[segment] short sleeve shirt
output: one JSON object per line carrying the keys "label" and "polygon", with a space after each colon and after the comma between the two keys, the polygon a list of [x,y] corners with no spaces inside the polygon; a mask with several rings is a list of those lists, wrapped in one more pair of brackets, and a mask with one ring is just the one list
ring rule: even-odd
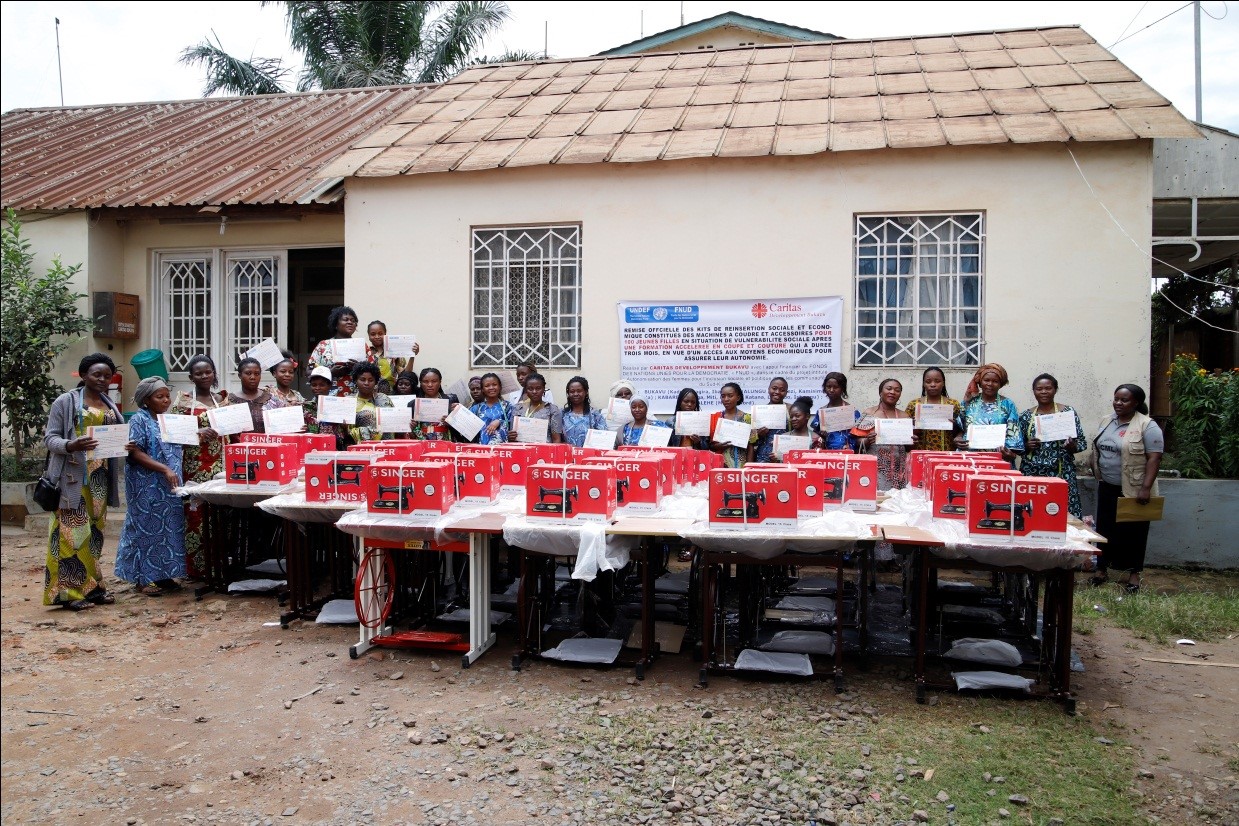
{"label": "short sleeve shirt", "polygon": [[[1095,447],[1098,453],[1098,461],[1099,471],[1103,481],[1113,485],[1122,485],[1121,469],[1123,441],[1129,425],[1125,423],[1121,423],[1116,419],[1111,419],[1096,440]],[[1160,427],[1154,422],[1150,422],[1144,432],[1143,441],[1146,452],[1164,452],[1164,438]]]}

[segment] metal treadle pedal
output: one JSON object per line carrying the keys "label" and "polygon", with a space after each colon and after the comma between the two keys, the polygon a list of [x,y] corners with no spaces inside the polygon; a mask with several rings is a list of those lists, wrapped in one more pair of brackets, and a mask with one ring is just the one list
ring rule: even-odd
{"label": "metal treadle pedal", "polygon": [[419,648],[456,651],[469,651],[469,643],[461,634],[447,632],[415,631],[396,632],[388,635],[378,636],[371,640],[372,644],[376,646],[391,648]]}

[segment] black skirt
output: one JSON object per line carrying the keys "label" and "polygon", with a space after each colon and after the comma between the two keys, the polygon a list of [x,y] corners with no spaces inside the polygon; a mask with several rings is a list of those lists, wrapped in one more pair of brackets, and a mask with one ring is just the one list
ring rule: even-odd
{"label": "black skirt", "polygon": [[1102,567],[1139,572],[1143,570],[1150,524],[1148,521],[1119,523],[1115,521],[1118,500],[1123,497],[1121,486],[1111,484],[1099,479],[1097,494],[1096,531],[1107,538],[1107,542],[1101,546]]}

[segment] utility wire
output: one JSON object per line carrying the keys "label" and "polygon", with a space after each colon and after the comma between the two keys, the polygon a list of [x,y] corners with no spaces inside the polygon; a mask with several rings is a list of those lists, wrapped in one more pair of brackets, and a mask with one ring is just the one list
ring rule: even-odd
{"label": "utility wire", "polygon": [[1108,47],[1110,49],[1144,31],[1161,22],[1179,12],[1193,5],[1193,2],[1189,2],[1147,25],[1116,41]]}
{"label": "utility wire", "polygon": [[1145,1],[1137,12],[1121,32],[1119,38],[1116,42],[1120,42],[1124,36],[1143,12],[1148,5],[1148,0]]}
{"label": "utility wire", "polygon": [[1204,13],[1211,18],[1219,21],[1225,18],[1228,14],[1228,5],[1224,0],[1223,5],[1224,9],[1223,13],[1221,17],[1216,17],[1213,15],[1202,5],[1201,8]]}

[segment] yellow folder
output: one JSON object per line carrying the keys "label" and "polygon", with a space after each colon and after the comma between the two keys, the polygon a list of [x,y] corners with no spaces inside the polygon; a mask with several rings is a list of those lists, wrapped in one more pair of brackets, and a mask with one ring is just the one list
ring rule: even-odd
{"label": "yellow folder", "polygon": [[1148,503],[1143,505],[1139,503],[1138,499],[1123,497],[1118,499],[1116,511],[1116,522],[1121,523],[1126,522],[1159,521],[1163,518],[1164,497],[1151,497]]}

